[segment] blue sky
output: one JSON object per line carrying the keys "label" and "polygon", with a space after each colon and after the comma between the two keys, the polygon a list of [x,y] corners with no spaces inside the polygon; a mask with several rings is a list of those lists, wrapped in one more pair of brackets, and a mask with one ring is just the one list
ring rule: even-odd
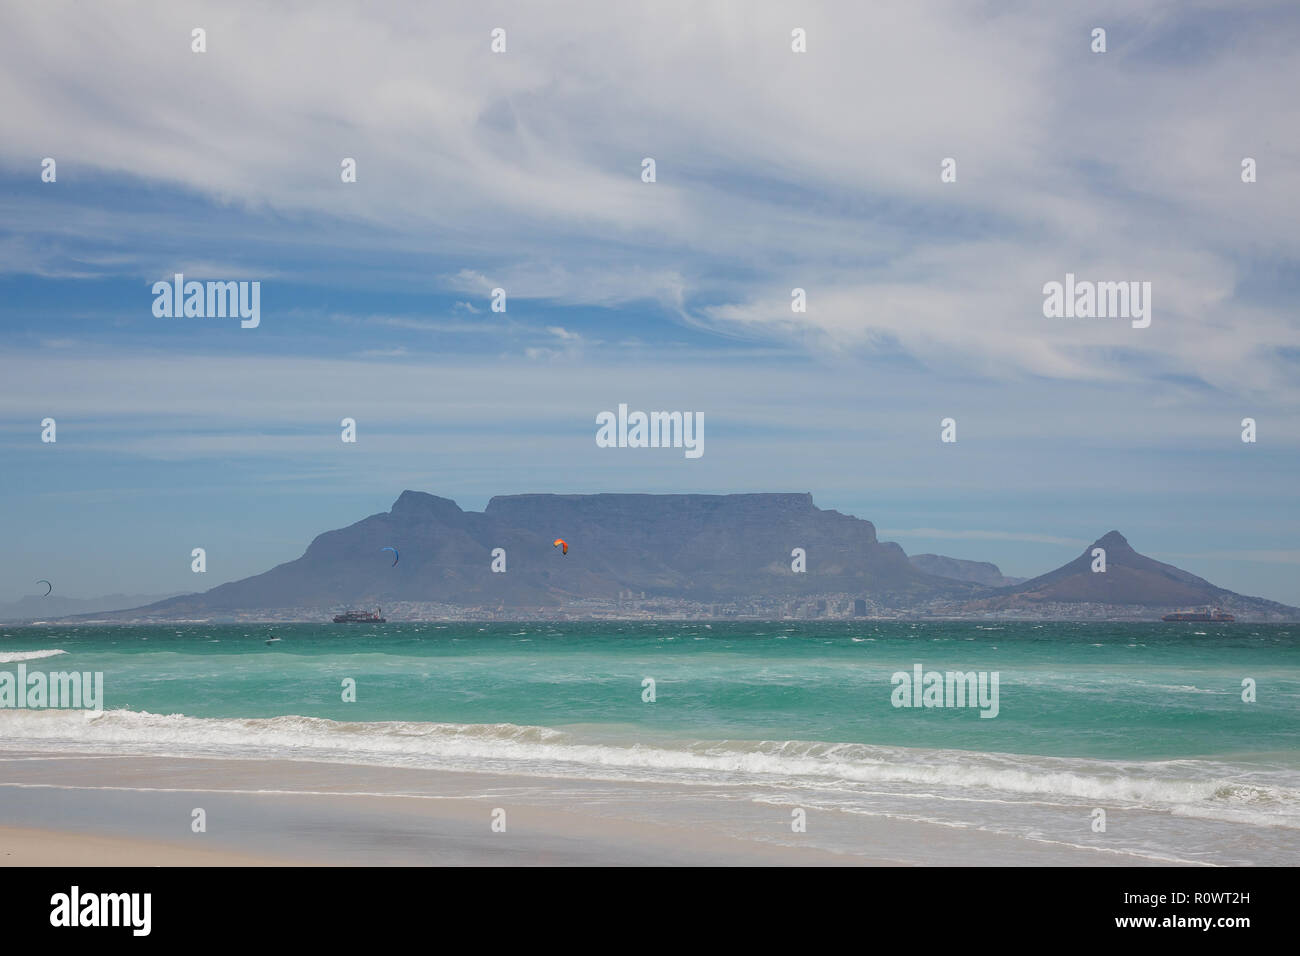
{"label": "blue sky", "polygon": [[[0,602],[34,592],[46,577],[66,596],[203,589],[297,557],[314,534],[386,509],[406,487],[448,496],[470,509],[505,493],[811,491],[818,505],[865,517],[907,550],[994,561],[1008,574],[1034,575],[1063,563],[1115,527],[1139,550],[1237,590],[1300,605],[1299,450],[1300,112],[1294,5],[1262,2],[1228,13],[1204,3],[1022,4],[790,4],[476,5],[436,13],[422,4],[266,6],[241,2],[118,10],[71,4],[8,5],[0,24]],[[237,320],[155,318],[150,285],[178,271],[193,279],[261,281],[261,326],[242,330]],[[1153,283],[1153,321],[1044,319],[1041,286],[1065,276]],[[595,447],[595,415],[618,406],[702,412],[706,453]],[[190,573],[190,548],[207,548],[208,574]],[[939,443],[939,420],[957,418],[958,443]],[[342,417],[358,420],[358,444],[338,440]],[[58,444],[39,442],[43,417],[58,420]],[[1108,29],[1106,54],[1088,51],[1094,26]],[[791,28],[808,30],[808,53],[790,52]],[[357,159],[358,182],[340,183],[341,158]],[[193,27],[208,29],[208,53],[190,52]],[[808,313],[791,313],[791,288],[807,289]],[[507,53],[488,51],[494,26],[507,29]],[[1239,441],[1245,416],[1258,420],[1259,442]],[[490,312],[490,290],[507,289],[507,313]],[[957,182],[939,182],[944,157],[957,159]],[[1240,181],[1245,156],[1258,161],[1258,182]],[[57,159],[57,183],[40,181],[45,156]],[[656,158],[657,183],[640,181],[645,156]]]}

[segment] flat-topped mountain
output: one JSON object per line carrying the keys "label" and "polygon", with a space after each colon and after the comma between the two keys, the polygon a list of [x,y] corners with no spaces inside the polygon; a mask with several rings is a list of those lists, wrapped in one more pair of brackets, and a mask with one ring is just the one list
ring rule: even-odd
{"label": "flat-topped mountain", "polygon": [[[519,495],[493,497],[483,512],[463,511],[453,500],[405,490],[388,511],[316,536],[300,557],[252,577],[110,615],[114,619],[172,619],[276,612],[281,618],[321,617],[334,608],[409,605],[405,613],[439,616],[437,604],[484,613],[518,609],[525,614],[614,614],[632,599],[687,602],[689,613],[707,615],[730,602],[752,615],[783,615],[798,602],[804,613],[853,613],[855,601],[894,613],[951,616],[1019,615],[1145,617],[1162,608],[1214,605],[1261,619],[1300,619],[1299,609],[1221,589],[1190,573],[1138,554],[1117,531],[1107,534],[1076,559],[1050,573],[1010,586],[995,565],[926,554],[910,559],[897,544],[879,541],[872,522],[815,506],[810,494],[656,495],[651,494]],[[1093,573],[1091,551],[1098,546],[1106,550],[1107,572]],[[795,549],[804,551],[807,572],[792,569]],[[568,543],[567,556],[552,544],[559,537]],[[672,614],[664,604],[642,613]]]}
{"label": "flat-topped mountain", "polygon": [[[899,545],[878,541],[872,522],[816,507],[810,494],[657,495],[645,494],[552,495],[532,494],[493,497],[484,512],[466,512],[450,499],[408,490],[402,493],[389,512],[373,515],[345,528],[320,534],[299,558],[252,577],[150,606],[149,611],[185,614],[256,609],[392,603],[402,601],[467,605],[549,607],[577,598],[617,600],[624,591],[707,602],[725,599],[846,592],[893,604],[943,595],[958,597],[975,593],[970,584],[932,577],[914,568]],[[795,573],[791,566],[793,549],[805,549],[808,573]],[[492,572],[493,549],[505,550],[506,573]],[[569,542],[568,555],[552,546],[557,537]]]}

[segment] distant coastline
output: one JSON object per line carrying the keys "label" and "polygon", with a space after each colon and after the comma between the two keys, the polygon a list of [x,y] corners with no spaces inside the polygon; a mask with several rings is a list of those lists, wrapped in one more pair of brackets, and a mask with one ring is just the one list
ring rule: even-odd
{"label": "distant coastline", "polygon": [[[253,576],[141,606],[58,614],[35,598],[26,599],[17,620],[95,623],[214,622],[325,622],[347,607],[382,607],[391,621],[766,620],[1158,621],[1168,613],[1191,607],[1216,606],[1243,623],[1300,622],[1300,608],[1227,590],[1188,571],[1143,555],[1117,530],[1108,531],[1066,564],[1030,579],[1006,577],[995,564],[930,554],[908,556],[897,542],[880,541],[872,521],[816,506],[810,493],[678,494],[528,494],[495,496],[482,512],[465,511],[451,499],[406,489],[387,511],[317,535],[298,558]],[[554,546],[563,533],[564,551]]]}
{"label": "distant coastline", "polygon": [[[674,600],[661,600],[605,605],[589,601],[565,607],[516,607],[501,609],[394,601],[384,607],[389,622],[613,622],[781,622],[798,621],[1015,622],[1049,623],[1066,622],[1129,623],[1152,622],[1173,628],[1190,626],[1199,622],[1161,622],[1163,616],[1179,609],[1172,606],[1118,606],[1079,604],[1050,605],[977,614],[948,611],[940,607],[925,610],[873,608],[862,614],[842,612],[843,603],[852,608],[855,599],[840,595],[820,611],[816,602],[797,602],[787,611],[756,600],[751,608],[730,613],[715,613],[710,605]],[[319,608],[267,608],[194,617],[144,614],[130,611],[50,619],[0,622],[3,627],[183,624],[278,623],[331,624],[335,609]],[[1300,615],[1266,616],[1245,611],[1237,613],[1235,622],[1211,622],[1217,625],[1300,622]],[[366,626],[340,627],[339,633],[365,634]]]}

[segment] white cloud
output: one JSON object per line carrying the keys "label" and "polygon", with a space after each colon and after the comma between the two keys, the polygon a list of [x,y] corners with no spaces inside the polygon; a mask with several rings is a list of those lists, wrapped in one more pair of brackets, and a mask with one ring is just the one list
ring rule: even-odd
{"label": "white cloud", "polygon": [[[364,11],[334,3],[301,10],[247,2],[169,5],[143,21],[113,7],[55,2],[6,7],[0,93],[8,107],[0,163],[35,177],[32,157],[58,156],[62,191],[88,170],[194,190],[234,208],[270,212],[280,241],[352,242],[346,228],[317,238],[321,221],[354,224],[382,234],[378,246],[457,258],[467,265],[442,279],[445,288],[482,296],[498,284],[518,298],[603,306],[648,301],[687,322],[754,337],[799,335],[808,347],[841,350],[898,349],[939,370],[1101,381],[1163,374],[1200,378],[1225,391],[1295,399],[1294,375],[1274,364],[1271,349],[1298,347],[1296,310],[1272,296],[1252,296],[1243,256],[1295,261],[1300,245],[1291,213],[1300,198],[1300,107],[1292,12],[1273,2],[1235,12],[1233,31],[1195,49],[1196,69],[1159,49],[1196,31],[1211,5],[1163,2],[1021,6],[1012,15],[963,1],[811,6],[798,11],[810,52],[789,52],[790,11],[778,6],[670,1],[646,7],[589,2],[491,9],[509,25],[510,53],[491,55],[484,11],[397,3]],[[1151,329],[1042,319],[1040,286],[1065,273],[1153,281],[1156,308]],[[21,229],[49,236],[85,232],[104,244],[158,229],[157,215],[107,214],[63,220],[21,206]],[[12,269],[69,276],[95,273],[26,241],[10,240]],[[1110,54],[1087,53],[1088,30],[1099,17],[1110,23]],[[810,311],[795,322],[787,297],[795,284],[809,289]],[[189,53],[189,27],[206,22],[210,52]],[[1249,187],[1238,180],[1242,155],[1260,160],[1260,181]],[[358,159],[358,183],[340,184],[337,167],[343,155]],[[202,235],[180,214],[163,224],[177,237]],[[939,184],[938,162],[957,158],[958,183]],[[640,182],[640,159],[655,156],[659,182]]]}

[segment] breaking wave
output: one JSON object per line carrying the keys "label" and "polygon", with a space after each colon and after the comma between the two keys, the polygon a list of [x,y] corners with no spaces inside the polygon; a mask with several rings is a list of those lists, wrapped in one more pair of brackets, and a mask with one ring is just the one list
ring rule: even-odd
{"label": "breaking wave", "polygon": [[66,650],[58,649],[46,649],[42,650],[10,652],[0,652],[0,663],[11,663],[46,658],[66,654]]}
{"label": "breaking wave", "polygon": [[414,722],[344,722],[298,715],[259,719],[190,717],[111,709],[100,713],[76,711],[0,711],[0,746],[10,750],[79,747],[83,750],[215,757],[298,760],[612,780],[668,781],[709,785],[745,784],[867,795],[875,791],[949,799],[989,799],[1028,803],[1096,804],[1235,822],[1300,829],[1300,779],[1291,771],[1250,769],[1208,760],[1116,761],[798,741],[662,741],[625,743],[586,739],[573,733],[540,726]]}

